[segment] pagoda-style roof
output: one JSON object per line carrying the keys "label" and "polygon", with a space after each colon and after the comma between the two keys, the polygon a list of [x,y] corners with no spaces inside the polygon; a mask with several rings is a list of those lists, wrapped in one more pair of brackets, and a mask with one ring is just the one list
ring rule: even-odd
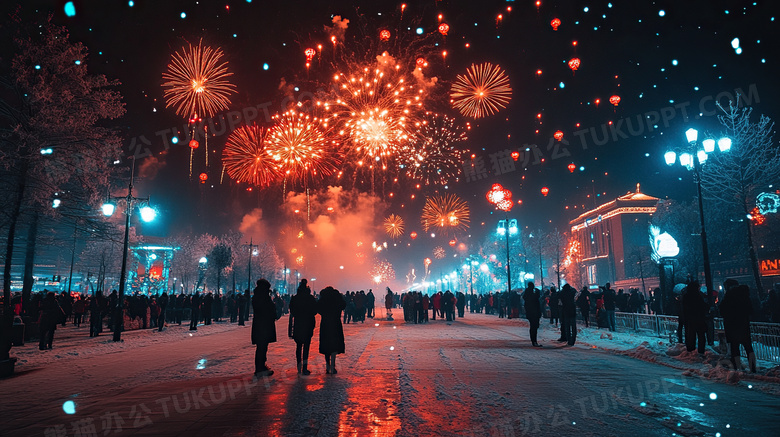
{"label": "pagoda-style roof", "polygon": [[620,214],[629,213],[640,213],[651,214],[655,212],[659,199],[640,192],[640,185],[638,184],[635,192],[630,192],[611,201],[601,205],[596,208],[586,212],[570,221],[573,232],[582,228]]}

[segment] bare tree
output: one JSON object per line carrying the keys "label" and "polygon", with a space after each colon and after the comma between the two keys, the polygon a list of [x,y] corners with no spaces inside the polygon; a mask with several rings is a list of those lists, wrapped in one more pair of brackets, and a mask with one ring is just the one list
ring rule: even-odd
{"label": "bare tree", "polygon": [[718,118],[724,129],[723,136],[732,139],[732,147],[728,152],[711,154],[702,174],[702,183],[705,189],[705,195],[731,211],[744,223],[743,229],[747,243],[750,261],[756,287],[760,298],[763,292],[757,254],[753,240],[752,222],[746,218],[755,205],[755,200],[761,189],[776,182],[780,174],[780,149],[773,139],[773,130],[774,124],[769,117],[761,115],[756,123],[751,121],[752,108],[739,106],[738,101],[729,103],[728,109],[718,105],[723,112]]}

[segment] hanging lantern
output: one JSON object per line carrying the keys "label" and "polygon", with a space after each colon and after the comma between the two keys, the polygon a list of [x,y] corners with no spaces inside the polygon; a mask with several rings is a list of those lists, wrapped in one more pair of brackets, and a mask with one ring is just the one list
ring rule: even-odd
{"label": "hanging lantern", "polygon": [[449,241],[449,245],[452,247],[454,247],[456,244],[457,243],[455,239],[453,239]]}
{"label": "hanging lantern", "polygon": [[579,58],[572,58],[572,59],[568,61],[568,67],[574,71],[578,70],[579,66],[580,66],[581,62]]}
{"label": "hanging lantern", "polygon": [[611,104],[615,105],[613,106],[618,106],[619,103],[621,99],[620,96],[616,95],[612,95],[609,100]]}
{"label": "hanging lantern", "polygon": [[410,236],[413,240],[416,239],[418,234],[414,231],[413,230],[410,234]]}
{"label": "hanging lantern", "polygon": [[561,24],[561,20],[557,18],[553,18],[555,19],[551,20],[550,24],[555,32],[558,28]]}
{"label": "hanging lantern", "polygon": [[201,183],[205,183],[208,179],[208,175],[205,173],[201,173],[199,176]]}
{"label": "hanging lantern", "polygon": [[555,132],[553,136],[557,141],[561,141],[564,135],[565,134],[561,131],[559,130]]}
{"label": "hanging lantern", "polygon": [[389,40],[391,36],[391,32],[389,30],[385,29],[383,30],[381,30],[379,36],[380,36],[380,40],[384,41],[388,41]]}
{"label": "hanging lantern", "polygon": [[416,65],[421,68],[425,66],[427,66],[427,64],[426,60],[422,57],[418,57],[416,60]]}
{"label": "hanging lantern", "polygon": [[511,156],[514,161],[518,161],[520,154],[518,151],[513,151],[512,153],[511,151]]}
{"label": "hanging lantern", "polygon": [[571,174],[572,173],[575,171],[576,167],[577,166],[573,163],[570,163],[567,167]]}
{"label": "hanging lantern", "polygon": [[438,27],[438,30],[441,34],[446,36],[447,35],[450,28],[450,26],[449,25],[445,23],[441,23]]}
{"label": "hanging lantern", "polygon": [[195,148],[196,150],[199,146],[199,142],[198,141],[193,139],[189,143],[189,147],[194,150]]}
{"label": "hanging lantern", "polygon": [[596,98],[594,102],[595,104],[597,108],[600,103],[600,99]]}
{"label": "hanging lantern", "polygon": [[550,190],[546,187],[544,187],[541,189],[541,193],[546,197],[548,195],[549,191]]}
{"label": "hanging lantern", "polygon": [[306,58],[307,62],[310,62],[316,54],[316,50],[312,48],[307,48],[304,53],[305,53]]}

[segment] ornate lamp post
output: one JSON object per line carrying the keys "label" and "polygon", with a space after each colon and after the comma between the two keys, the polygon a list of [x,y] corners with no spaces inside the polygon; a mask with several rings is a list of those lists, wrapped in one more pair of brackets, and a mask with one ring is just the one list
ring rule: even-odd
{"label": "ornate lamp post", "polygon": [[123,329],[124,322],[123,317],[123,305],[126,282],[130,219],[135,203],[139,205],[139,212],[143,221],[150,222],[156,218],[156,210],[150,206],[150,197],[137,197],[133,196],[133,190],[135,159],[133,159],[127,196],[109,196],[107,201],[102,206],[102,213],[107,217],[112,216],[115,211],[117,206],[124,204],[125,210],[125,228],[123,246],[123,253],[117,304],[115,310],[115,317],[113,339],[116,342],[121,341],[121,333]]}
{"label": "ornate lamp post", "polygon": [[[701,142],[703,149],[698,149],[698,130],[691,128],[685,132],[689,146],[685,152],[679,154],[679,164],[694,172],[697,189],[699,214],[701,230],[701,242],[703,255],[704,271],[708,297],[708,302],[710,306],[714,305],[713,285],[706,232],[703,205],[701,180],[702,168],[707,159],[709,153],[715,152],[716,141],[713,139],[706,139]],[[721,138],[717,142],[719,152],[728,152],[731,147],[731,139],[727,138]],[[664,154],[664,158],[667,165],[672,166],[677,162],[677,153],[673,151],[668,151]]]}

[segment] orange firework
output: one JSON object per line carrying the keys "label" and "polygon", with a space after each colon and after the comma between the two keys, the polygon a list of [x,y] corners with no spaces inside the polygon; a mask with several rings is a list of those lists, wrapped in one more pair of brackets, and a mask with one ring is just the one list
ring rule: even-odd
{"label": "orange firework", "polygon": [[445,194],[444,196],[436,195],[428,198],[422,212],[421,221],[423,228],[426,232],[432,228],[437,228],[445,233],[445,234],[452,230],[465,230],[469,228],[470,218],[470,211],[467,203],[454,194]]}
{"label": "orange firework", "polygon": [[438,246],[433,249],[433,254],[436,259],[441,259],[445,258],[446,254],[445,250],[442,246]]}
{"label": "orange firework", "polygon": [[265,141],[267,132],[257,126],[244,126],[235,130],[228,138],[223,154],[223,162],[228,175],[237,182],[249,183],[262,188],[271,185],[280,175],[277,162],[272,159],[267,150]]}
{"label": "orange firework", "polygon": [[301,182],[305,185],[316,176],[323,177],[333,174],[340,163],[338,151],[339,145],[337,141],[329,138],[329,131],[326,123],[315,117],[291,110],[280,115],[274,115],[275,125],[270,129],[267,149],[269,155],[278,165],[285,178]]}
{"label": "orange firework", "polygon": [[[416,91],[399,72],[400,67],[383,64],[388,73],[379,68],[374,69],[364,68],[353,74],[338,73],[334,77],[334,82],[338,87],[332,103],[324,103],[325,109],[331,112],[341,131],[348,139],[347,155],[350,161],[361,167],[386,169],[390,160],[396,157],[410,139],[409,128],[414,125],[410,121],[422,106],[422,90]],[[390,60],[389,54],[385,59]]]}
{"label": "orange firework", "polygon": [[395,272],[393,267],[391,263],[386,260],[382,260],[376,262],[373,267],[369,273],[372,280],[377,284],[394,280],[395,278]]}
{"label": "orange firework", "polygon": [[464,151],[455,146],[467,139],[465,130],[455,124],[454,119],[441,115],[428,113],[419,124],[409,151],[402,156],[409,177],[429,185],[439,184],[445,185],[452,181],[457,181],[461,171],[462,160]]}
{"label": "orange firework", "polygon": [[196,47],[191,45],[180,52],[175,52],[172,56],[167,72],[163,74],[164,95],[167,103],[165,107],[174,107],[177,114],[184,117],[190,117],[196,114],[209,117],[222,110],[227,110],[230,104],[230,95],[235,92],[235,87],[226,79],[233,74],[227,70],[227,62],[220,61],[224,53],[218,48],[204,47],[200,41]]}
{"label": "orange firework", "polygon": [[390,214],[384,221],[384,227],[387,234],[392,238],[397,238],[403,235],[404,231],[404,220],[399,216],[394,214]]}
{"label": "orange firework", "polygon": [[465,116],[473,118],[480,118],[492,115],[507,105],[511,98],[512,92],[507,74],[498,66],[487,63],[476,65],[472,64],[465,75],[458,75],[456,80],[451,89],[451,104]]}

